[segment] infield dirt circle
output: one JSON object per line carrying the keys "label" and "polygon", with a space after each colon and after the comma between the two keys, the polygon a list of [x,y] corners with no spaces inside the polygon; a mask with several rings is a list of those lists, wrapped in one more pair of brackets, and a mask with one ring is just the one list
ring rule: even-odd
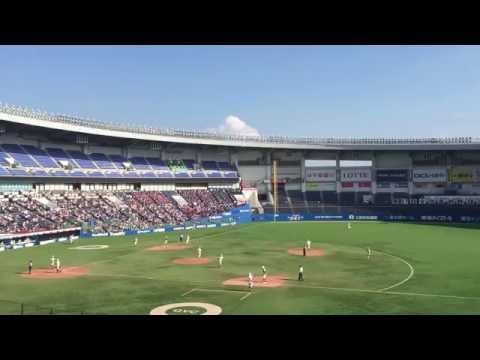
{"label": "infield dirt circle", "polygon": [[184,258],[176,259],[175,258],[174,263],[184,265],[199,265],[206,264],[210,263],[213,259],[212,258],[204,257],[199,258],[197,257],[194,257],[190,258]]}
{"label": "infield dirt circle", "polygon": [[175,244],[169,244],[159,245],[147,248],[146,250],[151,251],[176,251],[185,249],[190,247],[190,245],[182,244],[177,244],[173,243]]}
{"label": "infield dirt circle", "polygon": [[[288,279],[287,275],[281,274],[283,275],[275,275],[267,276],[265,283],[262,276],[254,276],[253,286],[259,288],[273,288],[280,287],[284,286]],[[248,277],[239,277],[235,278],[229,279],[223,282],[223,285],[228,285],[248,287]]]}
{"label": "infield dirt circle", "polygon": [[[312,249],[307,249],[306,256],[309,257],[316,257],[325,256],[325,251],[322,249],[316,248],[310,248]],[[303,248],[290,248],[289,250],[288,248],[288,253],[294,255],[299,256],[303,256]]]}
{"label": "infield dirt circle", "polygon": [[26,278],[39,279],[49,279],[72,278],[82,276],[88,274],[89,270],[87,267],[81,266],[76,266],[74,267],[66,267],[62,268],[62,271],[57,273],[56,269],[52,268],[34,269],[31,274],[26,273],[22,273],[21,276]]}

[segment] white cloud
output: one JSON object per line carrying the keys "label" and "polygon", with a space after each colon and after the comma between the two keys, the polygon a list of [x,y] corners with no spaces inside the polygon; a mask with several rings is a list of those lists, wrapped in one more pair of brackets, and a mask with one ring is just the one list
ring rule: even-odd
{"label": "white cloud", "polygon": [[232,135],[255,136],[260,136],[258,130],[252,127],[238,117],[231,115],[225,118],[223,123],[217,128],[212,130],[217,133],[228,134]]}

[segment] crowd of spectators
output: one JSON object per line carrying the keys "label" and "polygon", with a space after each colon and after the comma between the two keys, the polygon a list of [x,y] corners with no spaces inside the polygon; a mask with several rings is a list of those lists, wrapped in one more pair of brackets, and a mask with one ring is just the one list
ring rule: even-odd
{"label": "crowd of spectators", "polygon": [[[140,230],[169,224],[174,225],[223,212],[237,205],[236,199],[227,189],[201,190],[183,190],[176,192],[144,191],[112,192],[59,192],[47,191],[39,193],[25,193],[5,195],[0,200],[0,234],[23,233],[78,227],[97,233],[104,232],[117,232],[125,229]],[[180,196],[184,201],[176,201],[173,195]]]}

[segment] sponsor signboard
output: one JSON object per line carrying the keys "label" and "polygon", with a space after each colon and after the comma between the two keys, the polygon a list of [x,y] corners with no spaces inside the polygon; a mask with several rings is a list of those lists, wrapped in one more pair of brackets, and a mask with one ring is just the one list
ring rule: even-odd
{"label": "sponsor signboard", "polygon": [[45,241],[40,241],[39,244],[41,245],[45,245],[50,244],[55,242],[55,240],[43,240]]}
{"label": "sponsor signboard", "polygon": [[120,236],[125,235],[125,232],[116,232],[114,233],[110,232],[110,234],[109,232],[110,236]]}
{"label": "sponsor signboard", "polygon": [[108,236],[108,233],[95,233],[97,234],[92,234],[92,237],[101,237]]}
{"label": "sponsor signboard", "polygon": [[322,183],[316,182],[318,183],[312,182],[306,182],[305,185],[305,190],[308,191],[336,191],[336,183]]}
{"label": "sponsor signboard", "polygon": [[176,231],[180,230],[184,230],[184,229],[183,225],[182,227],[174,227],[173,230]]}
{"label": "sponsor signboard", "polygon": [[68,238],[66,237],[60,237],[62,238],[58,238],[58,242],[63,242],[68,240]]}
{"label": "sponsor signboard", "polygon": [[379,182],[407,182],[408,180],[408,170],[406,169],[382,169],[376,171],[376,181]]}
{"label": "sponsor signboard", "polygon": [[371,182],[359,182],[358,185],[359,188],[370,188],[371,186]]}
{"label": "sponsor signboard", "polygon": [[413,170],[413,182],[420,183],[436,183],[434,182],[440,183],[447,182],[447,168],[417,168]]}
{"label": "sponsor signboard", "polygon": [[153,232],[157,233],[158,232],[165,232],[165,229],[163,228],[156,228],[158,229],[154,229]]}
{"label": "sponsor signboard", "polygon": [[206,228],[206,225],[196,225],[197,230],[198,229],[202,229]]}
{"label": "sponsor signboard", "polygon": [[476,179],[475,178],[477,173],[477,169],[462,167],[455,167],[450,170],[449,179],[453,182],[470,183],[475,181]]}
{"label": "sponsor signboard", "polygon": [[308,182],[332,182],[336,181],[336,177],[337,177],[335,168],[332,169],[319,167],[306,167],[305,170],[305,180]]}
{"label": "sponsor signboard", "polygon": [[147,230],[137,230],[136,234],[137,232],[137,234],[150,233],[153,231],[149,229]]}
{"label": "sponsor signboard", "polygon": [[210,224],[206,226],[208,227],[206,228],[210,228],[218,226],[215,224]]}
{"label": "sponsor signboard", "polygon": [[35,245],[34,243],[26,243],[25,245],[26,249],[27,247],[31,247]]}
{"label": "sponsor signboard", "polygon": [[341,181],[344,182],[370,182],[372,179],[371,173],[371,169],[369,168],[347,168],[345,169],[341,169]]}

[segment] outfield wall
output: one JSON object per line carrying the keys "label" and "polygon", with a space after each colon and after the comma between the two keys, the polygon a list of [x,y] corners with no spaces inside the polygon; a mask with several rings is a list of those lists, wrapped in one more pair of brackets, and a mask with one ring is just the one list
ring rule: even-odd
{"label": "outfield wall", "polygon": [[453,215],[446,212],[443,214],[412,214],[393,215],[384,213],[375,213],[366,215],[352,214],[353,213],[328,214],[324,213],[320,214],[305,213],[293,214],[258,214],[252,215],[252,222],[267,221],[267,222],[280,221],[404,221],[427,222],[458,223],[480,223],[480,214],[477,212],[466,213]]}

